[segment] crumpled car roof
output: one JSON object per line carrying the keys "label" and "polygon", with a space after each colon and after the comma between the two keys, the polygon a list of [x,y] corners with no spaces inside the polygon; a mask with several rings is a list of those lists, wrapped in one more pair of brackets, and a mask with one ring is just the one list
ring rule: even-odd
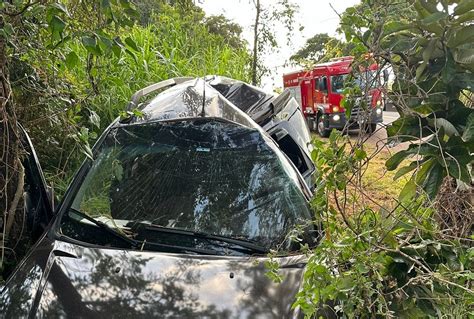
{"label": "crumpled car roof", "polygon": [[237,107],[210,84],[202,78],[196,78],[173,86],[160,93],[150,101],[143,105],[141,112],[143,112],[143,117],[134,119],[134,123],[139,123],[157,121],[162,121],[181,120],[189,118],[216,118],[236,123],[251,128],[260,129],[258,125],[242,110]]}

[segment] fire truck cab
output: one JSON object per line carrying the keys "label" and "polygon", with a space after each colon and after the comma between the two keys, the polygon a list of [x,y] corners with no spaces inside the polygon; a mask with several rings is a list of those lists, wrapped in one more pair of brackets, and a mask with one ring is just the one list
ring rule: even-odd
{"label": "fire truck cab", "polygon": [[302,109],[310,129],[316,131],[323,137],[327,137],[332,129],[344,129],[364,127],[373,132],[376,128],[377,124],[382,122],[384,104],[382,82],[378,68],[376,64],[370,66],[363,74],[360,79],[356,79],[357,83],[365,93],[366,103],[362,103],[361,96],[356,101],[356,105],[352,108],[350,118],[346,119],[345,109],[341,105],[342,95],[345,80],[351,71],[351,65],[354,57],[342,57],[333,59],[329,62],[316,65],[313,69],[293,72],[283,75],[284,88],[290,91],[300,105]]}

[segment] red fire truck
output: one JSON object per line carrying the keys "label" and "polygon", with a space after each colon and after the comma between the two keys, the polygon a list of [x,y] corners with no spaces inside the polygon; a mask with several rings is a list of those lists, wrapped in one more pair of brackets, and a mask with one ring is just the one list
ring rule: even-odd
{"label": "red fire truck", "polygon": [[288,89],[300,104],[310,129],[316,131],[322,136],[327,137],[332,129],[354,128],[362,126],[373,132],[382,120],[384,104],[383,84],[386,73],[381,76],[376,64],[371,65],[368,69],[361,73],[360,77],[355,80],[365,94],[366,103],[362,103],[362,97],[356,98],[356,103],[352,109],[350,118],[346,120],[345,109],[341,106],[342,94],[345,80],[351,71],[351,65],[353,61],[353,57],[332,58],[328,63],[317,64],[312,70],[305,70],[288,73],[283,76],[284,88]]}

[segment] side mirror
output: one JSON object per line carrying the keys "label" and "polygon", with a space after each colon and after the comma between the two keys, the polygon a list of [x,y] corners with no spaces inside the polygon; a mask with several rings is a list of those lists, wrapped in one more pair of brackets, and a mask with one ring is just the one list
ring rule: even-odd
{"label": "side mirror", "polygon": [[48,185],[46,188],[46,191],[51,208],[54,213],[55,210],[55,198],[54,189],[53,187]]}

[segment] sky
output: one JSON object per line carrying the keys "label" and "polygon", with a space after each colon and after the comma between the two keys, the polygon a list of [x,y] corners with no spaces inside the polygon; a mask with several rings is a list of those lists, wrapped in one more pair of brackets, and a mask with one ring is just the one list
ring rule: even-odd
{"label": "sky", "polygon": [[[279,51],[269,54],[264,57],[264,64],[271,69],[271,75],[262,79],[262,86],[266,89],[271,89],[282,86],[282,79],[283,73],[289,72],[295,69],[295,67],[284,67],[290,56],[305,44],[307,39],[318,33],[327,33],[332,36],[338,36],[336,31],[339,22],[339,18],[330,5],[331,4],[337,12],[342,13],[346,8],[355,5],[361,0],[291,0],[300,7],[296,16],[298,23],[305,27],[302,31],[296,30],[288,46],[284,29],[277,30],[277,36],[280,46]],[[199,0],[195,3],[203,8],[207,15],[215,15],[222,14],[231,20],[239,24],[243,27],[243,37],[248,43],[252,43],[253,32],[252,27],[255,16],[255,9],[251,0]],[[263,6],[276,0],[261,0]]]}

